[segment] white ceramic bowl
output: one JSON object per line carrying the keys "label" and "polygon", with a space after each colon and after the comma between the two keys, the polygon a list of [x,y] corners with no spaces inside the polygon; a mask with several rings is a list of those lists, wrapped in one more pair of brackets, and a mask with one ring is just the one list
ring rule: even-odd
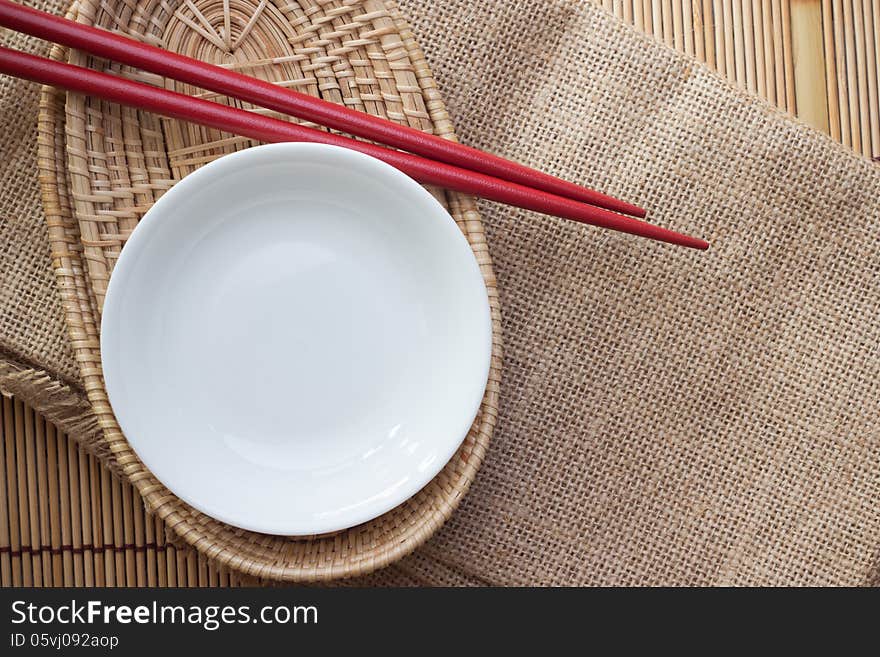
{"label": "white ceramic bowl", "polygon": [[222,157],[181,180],[150,209],[129,239],[113,272],[103,311],[101,352],[106,386],[114,412],[132,448],[161,482],[192,506],[231,525],[266,533],[300,535],[335,531],[367,521],[405,501],[431,480],[454,454],[475,418],[488,378],[492,326],[484,282],[470,247],[448,213],[428,192],[401,172],[371,157],[339,148],[312,144],[277,144],[253,148]]}

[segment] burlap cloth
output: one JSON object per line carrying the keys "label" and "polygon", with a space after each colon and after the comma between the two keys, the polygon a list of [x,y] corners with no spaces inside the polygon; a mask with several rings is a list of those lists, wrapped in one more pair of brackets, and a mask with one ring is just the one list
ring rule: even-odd
{"label": "burlap cloth", "polygon": [[[712,250],[700,254],[483,202],[502,298],[505,359],[501,413],[493,445],[474,486],[450,522],[417,553],[363,583],[477,584],[875,584],[880,582],[880,321],[880,168],[732,87],[707,69],[641,36],[584,0],[541,2],[400,0],[435,73],[462,140],[646,205],[655,221],[711,239]],[[85,435],[93,429],[80,392],[50,263],[36,176],[37,87],[0,77],[0,349],[0,387],[31,402],[71,431]],[[44,52],[46,47],[4,33],[2,43]],[[61,2],[40,3],[60,14]]]}

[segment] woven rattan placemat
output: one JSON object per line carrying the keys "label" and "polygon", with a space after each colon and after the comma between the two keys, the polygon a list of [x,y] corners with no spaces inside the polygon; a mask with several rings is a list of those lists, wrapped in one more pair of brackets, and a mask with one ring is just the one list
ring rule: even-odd
{"label": "woven rattan placemat", "polygon": [[[102,431],[95,444],[109,453],[110,461],[143,497],[148,509],[170,526],[174,536],[220,563],[252,576],[288,581],[322,581],[367,574],[413,551],[441,526],[465,495],[486,453],[497,415],[501,360],[499,299],[482,223],[472,198],[434,189],[468,240],[484,278],[493,322],[493,351],[487,386],[475,421],[459,449],[437,476],[410,499],[375,519],[346,530],[308,538],[272,536],[230,527],[193,509],[165,488],[145,467],[124,438],[109,404],[101,372],[98,333],[106,286],[120,252],[134,227],[153,202],[179,179],[211,160],[255,144],[246,138],[47,88],[41,104],[40,153],[44,205],[55,269],[80,372],[88,398]],[[285,86],[330,99],[453,139],[449,120],[423,56],[393,1],[367,0],[336,5],[305,2],[280,4],[242,0],[199,7],[193,4],[158,4],[78,0],[71,11],[73,19],[159,41],[167,48],[231,66]],[[81,53],[55,48],[52,56],[80,65],[100,65]],[[179,83],[171,83],[186,94],[197,91]],[[142,77],[142,71],[121,71],[117,72]]]}

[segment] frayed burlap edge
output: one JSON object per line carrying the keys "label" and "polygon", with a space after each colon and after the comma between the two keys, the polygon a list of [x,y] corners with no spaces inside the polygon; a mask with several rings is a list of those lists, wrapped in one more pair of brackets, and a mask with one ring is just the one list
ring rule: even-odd
{"label": "frayed burlap edge", "polygon": [[53,378],[48,372],[21,364],[5,354],[0,356],[0,394],[21,400],[54,424],[62,431],[74,438],[91,454],[96,456],[113,469],[118,471],[102,439],[101,431],[96,418],[83,392]]}

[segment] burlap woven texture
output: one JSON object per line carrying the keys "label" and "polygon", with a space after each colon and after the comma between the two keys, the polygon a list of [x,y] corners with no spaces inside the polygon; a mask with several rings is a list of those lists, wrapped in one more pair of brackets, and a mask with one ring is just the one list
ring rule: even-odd
{"label": "burlap woven texture", "polygon": [[[710,252],[696,253],[482,203],[502,295],[506,352],[501,414],[492,447],[474,486],[450,522],[418,553],[363,583],[624,584],[871,584],[880,581],[880,432],[878,428],[878,299],[880,295],[880,169],[728,85],[698,65],[646,39],[582,0],[534,2],[402,0],[463,140],[642,203],[652,210],[652,220],[712,239]],[[48,263],[33,171],[36,89],[2,80],[3,304],[0,316],[0,341],[10,355],[76,385]]]}
{"label": "burlap woven texture", "polygon": [[[69,345],[52,268],[47,266],[49,249],[37,182],[37,111],[39,90],[37,86],[0,75],[0,351],[13,360],[38,368],[46,368],[55,376],[72,382],[79,378]],[[44,55],[48,53],[49,45],[0,28],[0,45]],[[63,3],[54,0],[31,3],[36,7],[62,14]]]}

